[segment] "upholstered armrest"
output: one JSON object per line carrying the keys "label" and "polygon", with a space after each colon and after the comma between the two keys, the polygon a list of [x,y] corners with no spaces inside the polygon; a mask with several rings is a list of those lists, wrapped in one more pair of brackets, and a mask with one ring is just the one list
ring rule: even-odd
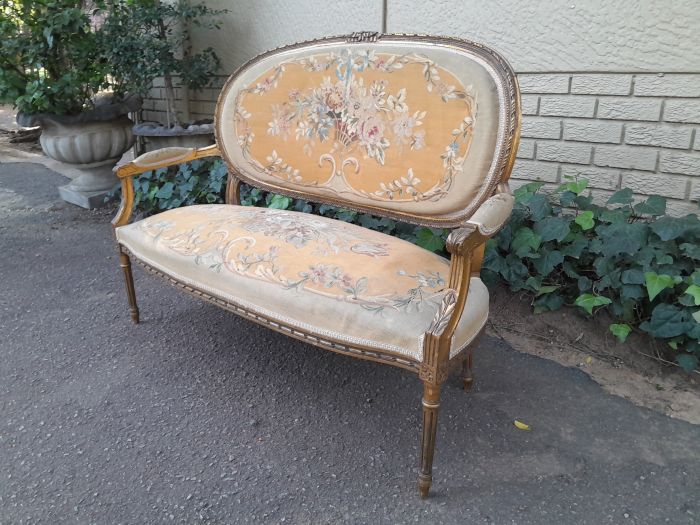
{"label": "upholstered armrest", "polygon": [[121,205],[112,222],[114,228],[127,224],[132,214],[134,202],[134,195],[133,176],[149,171],[179,164],[201,158],[213,156],[221,156],[217,144],[203,148],[187,148],[175,147],[165,148],[146,153],[129,162],[115,166],[114,170],[117,176],[121,181]]}
{"label": "upholstered armrest", "polygon": [[[464,227],[452,231],[447,240],[446,247],[450,254],[463,253],[466,248],[478,245],[494,235],[502,228],[509,218],[513,209],[514,199],[509,190],[496,194],[484,202],[470,218]],[[467,243],[468,239],[476,242]]]}
{"label": "upholstered armrest", "polygon": [[153,170],[180,164],[200,158],[211,156],[220,156],[220,151],[216,145],[200,148],[168,147],[146,153],[127,163],[115,166],[114,170],[119,178],[131,176]]}
{"label": "upholstered armrest", "polygon": [[508,193],[497,193],[482,204],[472,216],[467,223],[473,225],[478,229],[479,233],[487,237],[491,237],[502,228],[509,218],[512,212],[514,204],[514,198],[512,194]]}

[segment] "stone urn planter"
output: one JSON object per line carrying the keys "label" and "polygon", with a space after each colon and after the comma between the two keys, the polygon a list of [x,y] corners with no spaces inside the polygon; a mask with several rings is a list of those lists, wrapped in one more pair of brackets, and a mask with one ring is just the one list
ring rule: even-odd
{"label": "stone urn planter", "polygon": [[214,125],[210,122],[196,122],[185,127],[177,125],[172,127],[168,127],[156,122],[143,122],[133,126],[133,134],[144,138],[145,147],[145,151],[151,151],[167,147],[191,147],[198,148],[210,145],[215,142],[214,131]]}
{"label": "stone urn planter", "polygon": [[59,188],[60,195],[66,201],[87,208],[99,207],[105,203],[105,198],[118,182],[111,169],[125,152],[133,145],[134,139],[132,131],[133,123],[126,114],[139,108],[141,103],[139,98],[134,97],[122,102],[114,103],[107,101],[98,102],[95,108],[77,115],[27,114],[18,113],[17,120],[21,126],[41,126],[40,144],[45,155],[52,159],[78,170],[81,174],[68,184]]}

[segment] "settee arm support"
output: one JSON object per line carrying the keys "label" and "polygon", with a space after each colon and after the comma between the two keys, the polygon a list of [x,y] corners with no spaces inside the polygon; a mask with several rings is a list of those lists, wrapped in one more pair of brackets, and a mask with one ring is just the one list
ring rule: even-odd
{"label": "settee arm support", "polygon": [[168,147],[146,153],[126,163],[118,165],[113,169],[121,184],[121,204],[111,224],[115,228],[127,224],[133,211],[134,195],[133,176],[152,170],[173,166],[201,158],[221,155],[218,145],[212,145],[202,148]]}
{"label": "settee arm support", "polygon": [[446,249],[451,255],[448,288],[433,322],[424,336],[423,374],[425,379],[439,384],[441,365],[449,360],[450,343],[463,312],[468,294],[470,281],[474,268],[478,272],[485,242],[494,235],[505,225],[513,209],[514,199],[506,185],[501,185],[500,191],[483,203],[464,226],[452,231],[446,241]]}

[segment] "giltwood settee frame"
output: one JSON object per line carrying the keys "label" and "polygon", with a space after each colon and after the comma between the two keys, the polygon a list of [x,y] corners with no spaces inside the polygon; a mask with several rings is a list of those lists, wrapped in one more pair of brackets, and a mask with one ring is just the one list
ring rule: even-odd
{"label": "giltwood settee frame", "polygon": [[[399,367],[416,373],[423,383],[421,451],[418,484],[421,497],[427,497],[432,483],[432,471],[441,388],[451,372],[460,367],[464,390],[469,390],[473,384],[472,355],[482,332],[457,354],[450,357],[450,344],[466,304],[471,276],[479,277],[486,241],[499,231],[509,216],[512,206],[507,180],[512,169],[518,147],[521,118],[519,92],[516,79],[510,67],[500,56],[489,49],[469,41],[412,35],[385,35],[389,37],[466,46],[490,54],[501,67],[510,97],[506,144],[503,154],[500,180],[489,190],[490,198],[469,218],[453,229],[446,240],[446,248],[450,255],[448,290],[431,325],[424,335],[422,361],[413,360],[407,356],[304,332],[298,328],[249,310],[170,276],[135,257],[146,270],[163,278],[176,287],[234,313],[288,336],[337,353]],[[221,147],[217,128],[217,144],[203,148],[167,148],[144,154],[130,162],[116,167],[115,172],[121,183],[121,204],[112,222],[114,229],[129,223],[134,205],[133,177],[145,172],[208,157],[223,157],[228,164],[229,172],[224,203],[240,205],[240,189],[242,181],[285,195],[350,207],[345,203],[307,195],[281,187],[271,187],[254,180],[237,171]],[[120,265],[123,271],[131,317],[134,323],[139,323],[139,310],[137,305],[129,249],[118,244]],[[423,217],[392,213],[386,209],[358,206],[358,210],[420,224],[450,227],[439,220],[427,220]],[[384,36],[374,33],[357,33],[349,36],[328,38],[321,41],[374,42]],[[267,53],[309,44],[317,41],[296,43]]]}

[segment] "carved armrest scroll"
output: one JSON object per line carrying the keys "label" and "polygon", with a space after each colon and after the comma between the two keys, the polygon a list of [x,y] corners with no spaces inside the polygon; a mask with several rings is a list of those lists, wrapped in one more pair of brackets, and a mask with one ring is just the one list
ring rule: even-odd
{"label": "carved armrest scroll", "polygon": [[220,151],[216,145],[212,145],[204,148],[194,148],[170,147],[148,152],[125,164],[117,165],[114,170],[119,178],[131,176],[153,170],[180,164],[200,158],[212,156],[220,156]]}

